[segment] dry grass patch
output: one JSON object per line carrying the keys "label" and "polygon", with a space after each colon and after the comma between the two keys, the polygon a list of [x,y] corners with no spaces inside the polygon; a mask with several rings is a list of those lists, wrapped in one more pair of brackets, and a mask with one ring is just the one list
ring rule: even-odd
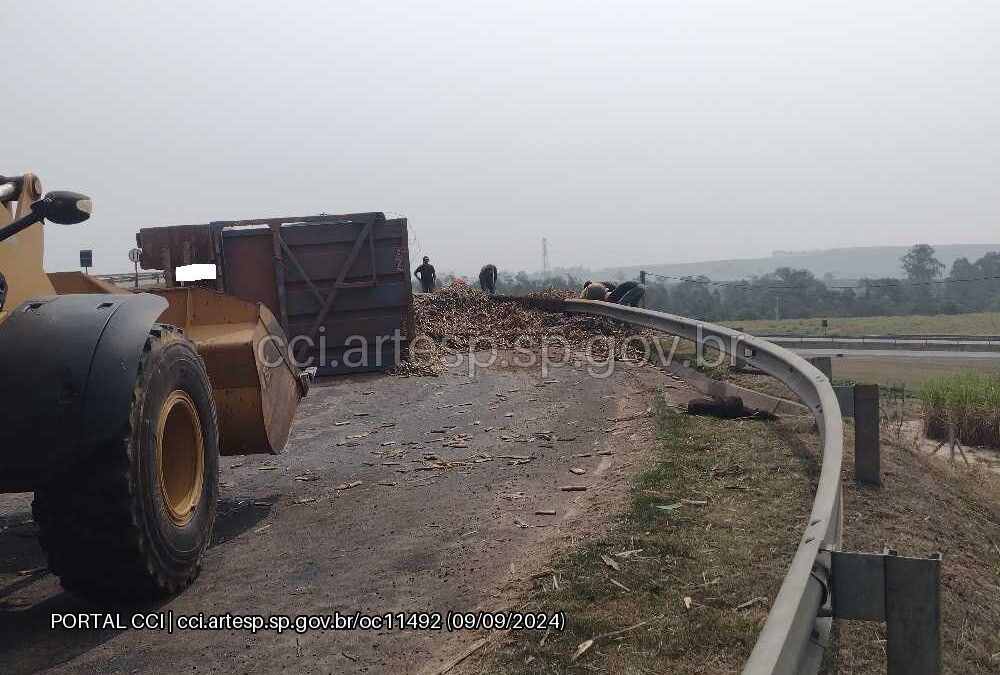
{"label": "dry grass patch", "polygon": [[[1000,479],[982,467],[955,465],[909,449],[882,443],[883,486],[879,489],[856,487],[846,469],[844,477],[844,549],[879,552],[885,545],[898,550],[901,555],[923,556],[936,551],[943,553],[941,594],[944,672],[967,675],[986,675],[1000,672]],[[838,630],[839,673],[885,674],[884,628],[881,624],[840,622]],[[844,467],[853,467],[853,449],[848,447]],[[845,436],[852,441],[853,432]]]}

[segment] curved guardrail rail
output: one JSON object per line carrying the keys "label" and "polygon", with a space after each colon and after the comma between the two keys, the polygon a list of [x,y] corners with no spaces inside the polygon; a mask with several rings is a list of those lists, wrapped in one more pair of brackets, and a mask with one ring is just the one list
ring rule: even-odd
{"label": "curved guardrail rail", "polygon": [[817,672],[821,664],[832,621],[829,606],[830,570],[830,550],[839,550],[841,545],[842,511],[840,475],[843,451],[843,425],[839,406],[832,386],[822,373],[800,356],[765,340],[728,328],[675,315],[595,301],[567,300],[564,309],[570,313],[601,316],[657,330],[712,347],[728,354],[739,363],[752,366],[782,381],[810,408],[818,426],[823,448],[822,466],[811,514],[797,549],[756,644],[742,671],[744,675],[777,675]]}

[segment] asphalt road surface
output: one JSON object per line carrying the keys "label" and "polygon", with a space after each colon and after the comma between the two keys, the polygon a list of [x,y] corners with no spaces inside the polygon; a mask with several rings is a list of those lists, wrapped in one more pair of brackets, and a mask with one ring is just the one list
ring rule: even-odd
{"label": "asphalt road surface", "polygon": [[[328,615],[334,612],[372,614],[510,609],[517,601],[516,585],[544,564],[554,550],[605,524],[630,475],[642,468],[653,444],[649,421],[640,417],[667,376],[653,368],[620,369],[604,380],[567,366],[541,378],[540,372],[497,367],[470,377],[456,370],[437,378],[399,378],[377,375],[344,377],[317,382],[300,409],[288,448],[283,455],[222,458],[219,523],[200,579],[183,595],[157,606],[112,607],[87,604],[61,591],[35,541],[29,495],[0,495],[0,674],[13,675],[40,672],[84,674],[187,673],[327,673],[434,672],[482,634],[433,631],[252,632],[243,630],[193,631],[50,629],[53,612],[168,612],[179,615]],[[585,492],[561,491],[567,484],[588,486]]]}

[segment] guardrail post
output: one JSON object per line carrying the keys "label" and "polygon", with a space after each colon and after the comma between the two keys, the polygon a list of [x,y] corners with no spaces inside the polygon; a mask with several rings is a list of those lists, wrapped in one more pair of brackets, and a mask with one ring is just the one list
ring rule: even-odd
{"label": "guardrail post", "polygon": [[700,367],[704,365],[707,360],[707,351],[705,341],[705,337],[703,334],[702,327],[699,325],[697,332],[695,342],[695,364]]}
{"label": "guardrail post", "polygon": [[940,571],[941,557],[939,553],[927,559],[901,557],[891,551],[885,560],[887,651],[887,675],[935,675],[941,671],[942,663],[940,632]]}
{"label": "guardrail post", "polygon": [[854,418],[854,384],[849,385],[834,385],[833,388],[839,404],[842,418]]}
{"label": "guardrail post", "polygon": [[817,357],[811,357],[807,360],[818,369],[830,380],[832,380],[832,358],[828,356],[821,356]]}
{"label": "guardrail post", "polygon": [[940,553],[926,558],[899,557],[894,550],[879,554],[833,551],[831,555],[831,604],[833,616],[839,619],[885,622],[887,637],[887,675],[938,675],[942,668],[940,629]]}
{"label": "guardrail post", "polygon": [[879,425],[879,389],[877,384],[854,384],[855,452],[855,480],[862,484],[880,486],[880,448]]}

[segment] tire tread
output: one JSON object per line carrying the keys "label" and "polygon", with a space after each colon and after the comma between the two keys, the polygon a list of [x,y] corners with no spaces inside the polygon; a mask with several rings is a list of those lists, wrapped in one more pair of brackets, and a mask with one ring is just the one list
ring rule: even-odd
{"label": "tire tread", "polygon": [[[59,577],[64,589],[86,597],[153,598],[176,594],[197,579],[204,554],[204,548],[188,573],[179,578],[165,573],[157,562],[156,554],[142,527],[142,504],[131,468],[135,451],[132,446],[143,395],[144,371],[156,351],[165,349],[178,342],[185,343],[197,354],[196,350],[178,328],[157,323],[151,330],[145,344],[132,396],[129,423],[112,442],[101,448],[68,476],[36,492],[32,506],[34,517],[39,527],[39,540],[48,557],[51,571]],[[217,419],[212,419],[210,429],[217,429]]]}

